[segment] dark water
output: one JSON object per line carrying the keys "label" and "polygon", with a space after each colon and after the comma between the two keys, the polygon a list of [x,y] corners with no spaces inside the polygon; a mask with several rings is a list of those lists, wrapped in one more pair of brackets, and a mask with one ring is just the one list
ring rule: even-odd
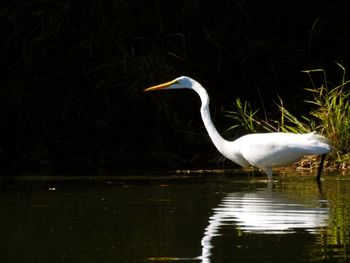
{"label": "dark water", "polygon": [[281,176],[272,184],[267,183],[264,177],[257,177],[246,175],[221,175],[213,174],[204,176],[155,176],[151,179],[140,177],[89,177],[21,177],[0,179],[0,262],[7,262],[190,262],[350,262],[350,177],[336,174],[326,176],[321,186],[312,177],[290,176]]}

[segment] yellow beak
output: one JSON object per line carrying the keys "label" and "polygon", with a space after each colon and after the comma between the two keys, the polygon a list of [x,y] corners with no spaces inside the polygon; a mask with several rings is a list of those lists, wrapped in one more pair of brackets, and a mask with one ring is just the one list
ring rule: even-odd
{"label": "yellow beak", "polygon": [[154,86],[151,87],[144,90],[143,92],[147,92],[159,90],[168,88],[170,86],[175,83],[176,83],[176,80],[172,80],[174,81],[171,81],[161,84]]}

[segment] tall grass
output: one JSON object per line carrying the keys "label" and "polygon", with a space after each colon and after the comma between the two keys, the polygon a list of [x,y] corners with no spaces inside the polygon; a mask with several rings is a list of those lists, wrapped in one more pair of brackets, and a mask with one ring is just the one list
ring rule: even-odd
{"label": "tall grass", "polygon": [[[350,81],[345,79],[346,75],[346,70],[341,64],[337,63],[342,71],[342,78],[339,84],[331,86],[327,79],[326,71],[322,69],[305,70],[304,73],[308,74],[312,87],[304,90],[312,97],[304,102],[312,105],[312,110],[306,114],[298,117],[288,110],[285,106],[281,98],[277,106],[279,110],[279,118],[275,119],[259,118],[259,111],[252,108],[249,102],[242,102],[239,98],[235,101],[233,110],[227,111],[227,116],[235,120],[236,124],[230,127],[228,131],[236,130],[238,128],[251,132],[263,131],[274,132],[272,131],[298,133],[303,133],[315,131],[327,137],[332,142],[333,150],[328,157],[328,164],[334,168],[345,169],[350,167],[350,108],[349,104],[350,100],[350,89],[349,85]],[[323,83],[320,87],[315,86],[315,82],[313,76],[316,73],[322,73],[323,77]]]}

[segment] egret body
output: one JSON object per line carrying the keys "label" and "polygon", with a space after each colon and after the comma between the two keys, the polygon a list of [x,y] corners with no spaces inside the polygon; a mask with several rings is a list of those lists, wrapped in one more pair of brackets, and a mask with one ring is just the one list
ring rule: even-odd
{"label": "egret body", "polygon": [[232,141],[225,140],[219,133],[213,124],[210,116],[209,107],[209,97],[207,92],[203,86],[196,81],[186,76],[183,76],[166,83],[154,86],[144,90],[146,92],[165,89],[191,89],[198,93],[201,100],[201,106],[200,111],[203,122],[210,138],[219,152],[228,159],[245,168],[250,165],[264,170],[271,181],[272,177],[272,168],[289,165],[299,160],[306,155],[318,154],[323,156],[331,150],[331,146],[329,140],[323,136],[313,133],[302,134],[284,133],[275,132],[271,133],[258,133],[246,135],[241,137],[236,140]]}

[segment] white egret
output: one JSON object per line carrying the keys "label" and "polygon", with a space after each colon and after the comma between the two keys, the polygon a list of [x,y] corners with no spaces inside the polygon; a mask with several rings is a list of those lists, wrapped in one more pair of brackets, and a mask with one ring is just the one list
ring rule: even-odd
{"label": "white egret", "polygon": [[274,132],[270,133],[258,133],[245,135],[233,141],[227,141],[221,136],[213,124],[210,116],[209,107],[209,97],[207,92],[203,86],[196,81],[186,76],[182,76],[171,81],[145,89],[144,92],[166,89],[190,89],[196,91],[202,102],[200,110],[202,119],[206,129],[213,143],[219,152],[228,159],[245,168],[250,165],[264,170],[271,181],[272,179],[272,168],[276,167],[289,165],[299,160],[304,156],[317,154],[322,155],[320,167],[317,177],[319,181],[325,154],[332,150],[329,140],[323,136],[314,133],[300,134]]}

